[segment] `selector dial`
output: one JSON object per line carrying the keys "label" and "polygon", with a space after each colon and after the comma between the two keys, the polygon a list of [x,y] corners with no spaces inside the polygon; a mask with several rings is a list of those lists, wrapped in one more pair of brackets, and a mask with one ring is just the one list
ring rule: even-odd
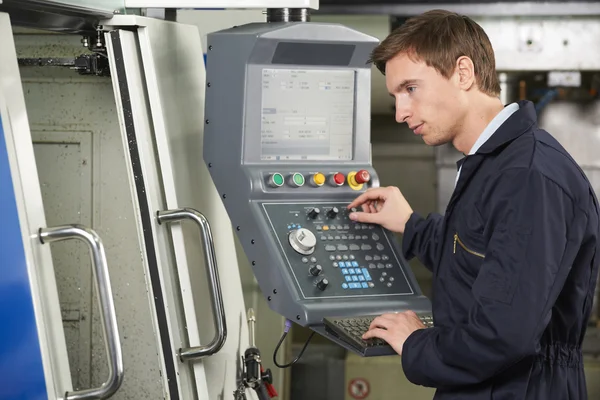
{"label": "selector dial", "polygon": [[324,277],[317,281],[316,285],[321,291],[325,290],[329,283],[327,279]]}
{"label": "selector dial", "polygon": [[314,265],[309,268],[309,273],[314,276],[318,276],[322,271],[322,269],[321,265]]}
{"label": "selector dial", "polygon": [[332,219],[336,218],[339,212],[339,209],[336,207],[334,207],[327,212],[327,216]]}
{"label": "selector dial", "polygon": [[311,209],[307,212],[309,218],[313,219],[317,218],[317,217],[320,213],[320,209],[316,207],[315,207]]}
{"label": "selector dial", "polygon": [[290,244],[294,250],[301,254],[306,255],[312,254],[314,252],[316,244],[316,238],[314,234],[309,230],[304,228],[300,228],[291,232],[288,238]]}

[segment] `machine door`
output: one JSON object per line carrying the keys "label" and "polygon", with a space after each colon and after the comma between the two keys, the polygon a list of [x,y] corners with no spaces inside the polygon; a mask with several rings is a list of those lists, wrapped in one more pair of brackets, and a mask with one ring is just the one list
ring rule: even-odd
{"label": "machine door", "polygon": [[129,151],[129,171],[138,206],[140,235],[143,242],[161,343],[170,399],[206,399],[227,398],[236,390],[241,370],[241,358],[249,343],[244,302],[231,225],[202,159],[202,142],[205,76],[200,36],[195,26],[134,16],[118,16],[102,23],[107,30],[106,41],[123,140]]}
{"label": "machine door", "polygon": [[[2,321],[0,348],[0,399],[63,399],[67,400],[106,399],[117,393],[123,379],[123,364],[117,323],[105,253],[101,238],[92,230],[83,226],[69,224],[47,227],[32,140],[21,82],[10,19],[6,13],[0,13],[0,203],[4,216],[0,229],[0,314]],[[88,246],[99,301],[103,335],[105,340],[108,364],[106,379],[98,386],[73,389],[54,266],[49,243],[71,239],[83,241]]]}

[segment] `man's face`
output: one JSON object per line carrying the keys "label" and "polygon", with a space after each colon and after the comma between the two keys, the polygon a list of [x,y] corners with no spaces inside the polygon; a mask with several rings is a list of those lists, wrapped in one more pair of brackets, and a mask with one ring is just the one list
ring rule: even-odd
{"label": "man's face", "polygon": [[406,53],[401,53],[386,63],[386,84],[388,92],[395,98],[396,114],[396,119],[398,123],[406,122],[411,130],[422,137],[425,143],[429,145],[439,145],[451,142],[460,130],[467,111],[466,100],[458,85],[458,78],[456,74],[447,79],[440,74],[432,67],[427,66],[425,62],[413,60]]}

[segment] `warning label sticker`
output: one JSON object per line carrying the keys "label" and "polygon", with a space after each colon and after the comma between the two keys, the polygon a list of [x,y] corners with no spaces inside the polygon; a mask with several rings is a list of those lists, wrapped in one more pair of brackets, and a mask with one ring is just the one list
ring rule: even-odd
{"label": "warning label sticker", "polygon": [[349,382],[348,391],[350,395],[353,399],[366,399],[370,392],[370,388],[369,384],[367,380],[363,378],[354,378]]}

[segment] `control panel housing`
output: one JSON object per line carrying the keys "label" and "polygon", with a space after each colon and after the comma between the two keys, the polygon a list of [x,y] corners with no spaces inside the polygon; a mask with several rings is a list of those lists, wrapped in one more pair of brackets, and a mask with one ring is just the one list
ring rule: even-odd
{"label": "control panel housing", "polygon": [[208,34],[207,77],[203,157],[262,291],[272,310],[301,325],[315,327],[321,324],[324,317],[373,314],[410,309],[416,312],[429,312],[430,301],[423,296],[393,234],[378,226],[359,224],[349,220],[347,205],[368,188],[379,186],[379,178],[371,163],[370,130],[371,67],[367,62],[378,40],[341,24],[299,23],[251,24]]}

